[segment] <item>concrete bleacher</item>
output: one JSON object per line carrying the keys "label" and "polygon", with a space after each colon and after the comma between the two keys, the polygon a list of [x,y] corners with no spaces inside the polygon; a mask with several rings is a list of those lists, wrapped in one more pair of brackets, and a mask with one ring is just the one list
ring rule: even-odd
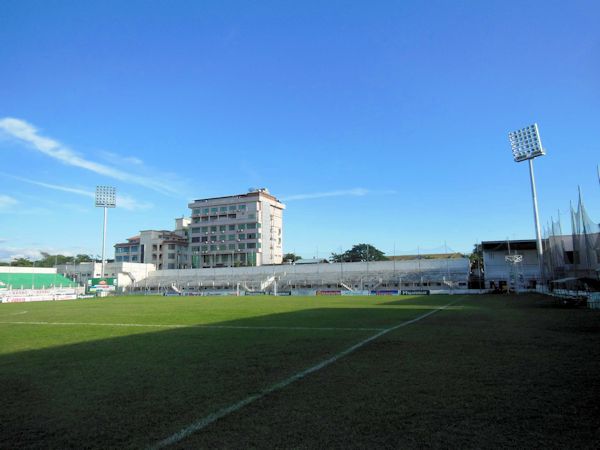
{"label": "concrete bleacher", "polygon": [[0,273],[0,286],[7,289],[17,290],[18,289],[45,289],[55,287],[76,287],[78,284],[61,275],[56,273],[33,273]]}
{"label": "concrete bleacher", "polygon": [[230,267],[195,269],[181,269],[153,271],[145,278],[137,282],[130,290],[168,290],[174,287],[179,290],[239,289],[246,291],[263,291],[273,290],[276,283],[278,290],[327,287],[336,287],[344,290],[388,288],[428,287],[432,289],[441,289],[453,287],[466,288],[469,274],[469,260],[465,258],[450,258],[448,259],[430,259],[369,262],[265,266],[255,267]]}

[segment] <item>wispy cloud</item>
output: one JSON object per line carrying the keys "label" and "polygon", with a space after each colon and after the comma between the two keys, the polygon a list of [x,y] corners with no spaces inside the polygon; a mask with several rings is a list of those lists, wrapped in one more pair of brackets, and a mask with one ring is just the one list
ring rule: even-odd
{"label": "wispy cloud", "polygon": [[10,196],[2,194],[0,194],[0,210],[5,209],[7,209],[18,204],[20,202],[14,198]]}
{"label": "wispy cloud", "polygon": [[101,152],[104,159],[114,164],[122,165],[123,164],[140,166],[140,167],[144,165],[144,161],[139,158],[131,156],[124,156],[120,155],[110,152]]}
{"label": "wispy cloud", "polygon": [[[32,125],[25,121],[14,118],[7,117],[0,119],[0,132],[21,142],[42,153],[67,165],[77,167],[102,175],[115,179],[143,186],[165,194],[174,194],[178,191],[171,184],[159,181],[153,177],[143,176],[132,173],[90,160],[72,150],[60,142],[53,139],[40,135],[37,129]],[[136,159],[136,162],[132,165],[139,165],[140,160]]]}
{"label": "wispy cloud", "polygon": [[282,198],[283,201],[290,201],[314,199],[333,197],[349,196],[360,197],[370,195],[387,195],[396,194],[396,191],[392,190],[383,190],[377,191],[361,188],[352,188],[354,189],[341,190],[313,193],[298,194],[287,196]]}
{"label": "wispy cloud", "polygon": [[117,194],[117,206],[124,209],[134,211],[151,209],[154,205],[152,203],[143,201],[137,200],[130,196],[125,194]]}
{"label": "wispy cloud", "polygon": [[55,254],[59,254],[67,256],[73,256],[77,254],[88,254],[89,249],[85,249],[80,247],[72,247],[67,249],[63,248],[54,248],[42,246],[38,247],[34,247],[35,244],[29,244],[28,242],[27,247],[8,246],[0,245],[0,261],[9,261],[21,258],[26,258],[34,261],[42,258],[42,252],[54,255]]}
{"label": "wispy cloud", "polygon": [[[3,173],[0,172],[3,176],[7,176],[14,179],[27,183],[54,190],[71,193],[87,197],[92,199],[96,197],[94,192],[78,188],[67,186],[48,183]],[[136,199],[126,194],[121,194],[117,193],[117,207],[132,211],[149,209],[153,207],[153,204],[148,202],[136,200]]]}
{"label": "wispy cloud", "polygon": [[27,258],[32,260],[36,260],[41,258],[41,253],[38,249],[28,248],[24,248],[6,247],[0,246],[0,261],[9,261],[20,258]]}

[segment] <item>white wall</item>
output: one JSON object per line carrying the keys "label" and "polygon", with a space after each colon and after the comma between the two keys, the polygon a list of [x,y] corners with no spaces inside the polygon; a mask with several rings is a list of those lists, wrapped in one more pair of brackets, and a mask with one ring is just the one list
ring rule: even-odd
{"label": "white wall", "polygon": [[48,268],[26,267],[0,266],[0,267],[0,273],[31,273],[48,274],[52,274],[57,273],[57,268]]}

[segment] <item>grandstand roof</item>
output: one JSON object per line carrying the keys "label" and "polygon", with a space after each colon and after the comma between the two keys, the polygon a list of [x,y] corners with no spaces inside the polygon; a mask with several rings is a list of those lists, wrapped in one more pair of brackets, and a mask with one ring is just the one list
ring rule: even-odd
{"label": "grandstand roof", "polygon": [[536,241],[532,239],[528,239],[526,240],[511,240],[507,242],[506,240],[498,241],[482,241],[482,247],[484,250],[503,251],[508,250],[508,244],[510,244],[510,250],[536,250]]}

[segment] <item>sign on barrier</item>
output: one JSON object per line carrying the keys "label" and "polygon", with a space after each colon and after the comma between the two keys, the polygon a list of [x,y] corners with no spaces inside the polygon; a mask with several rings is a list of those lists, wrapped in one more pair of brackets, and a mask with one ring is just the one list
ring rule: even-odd
{"label": "sign on barrier", "polygon": [[366,290],[357,290],[353,291],[341,291],[341,295],[344,296],[368,296],[370,295],[370,291]]}
{"label": "sign on barrier", "polygon": [[400,293],[400,295],[430,295],[430,290],[401,290]]}
{"label": "sign on barrier", "polygon": [[317,290],[316,293],[317,296],[332,296],[341,295],[342,290]]}

